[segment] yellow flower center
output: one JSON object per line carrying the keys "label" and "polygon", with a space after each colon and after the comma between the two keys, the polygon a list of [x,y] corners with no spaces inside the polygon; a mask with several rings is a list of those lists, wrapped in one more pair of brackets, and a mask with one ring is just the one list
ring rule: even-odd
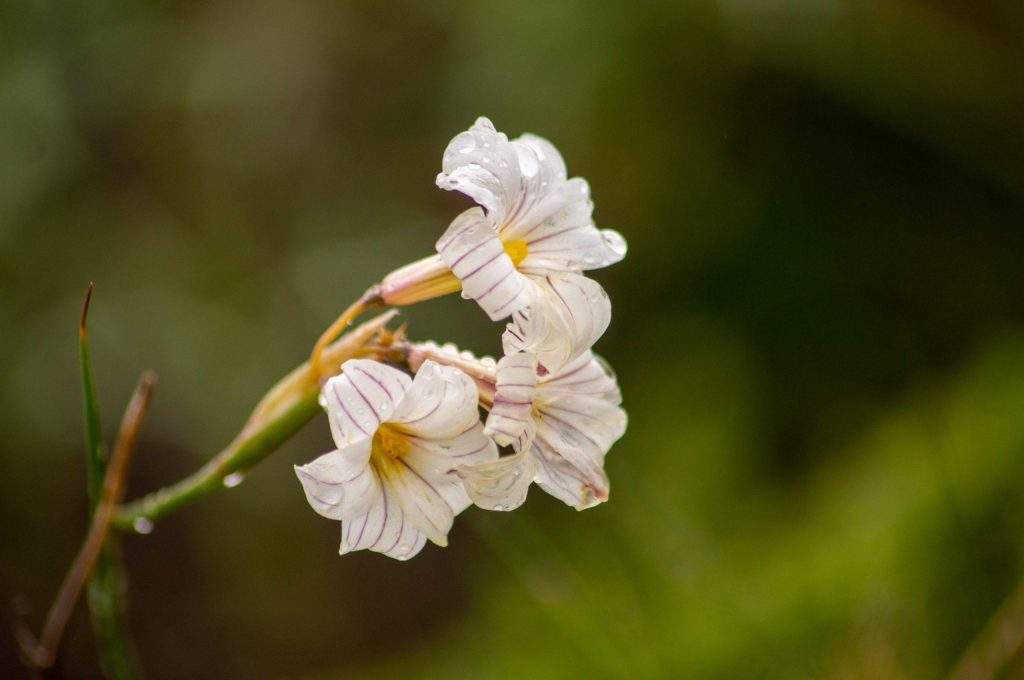
{"label": "yellow flower center", "polygon": [[373,437],[370,457],[382,463],[389,462],[402,456],[410,450],[410,444],[406,436],[387,424],[382,424]]}
{"label": "yellow flower center", "polygon": [[526,241],[522,240],[514,240],[503,243],[504,249],[516,267],[524,260],[528,253],[528,249]]}

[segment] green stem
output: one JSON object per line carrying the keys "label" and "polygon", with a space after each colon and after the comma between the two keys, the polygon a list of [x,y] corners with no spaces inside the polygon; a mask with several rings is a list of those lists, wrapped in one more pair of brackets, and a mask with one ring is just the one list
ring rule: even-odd
{"label": "green stem", "polygon": [[[142,678],[141,665],[126,622],[126,600],[127,582],[121,560],[119,543],[116,536],[110,535],[107,539],[88,584],[87,598],[92,626],[96,638],[99,661],[105,677],[119,679]],[[95,510],[99,499],[108,461],[107,448],[104,443],[92,369],[89,339],[86,322],[93,286],[90,285],[83,308],[79,330],[79,346],[83,399],[83,419],[85,435],[87,486],[91,515]]]}
{"label": "green stem", "polygon": [[[139,530],[174,510],[225,486],[225,477],[248,469],[280,447],[320,411],[317,399],[320,389],[319,382],[306,364],[302,364],[279,382],[259,403],[245,426],[234,441],[193,474],[178,482],[121,507],[113,520],[115,526]],[[393,311],[381,315],[351,331],[322,352],[322,364],[336,366],[358,354],[366,344],[395,315]]]}
{"label": "green stem", "polygon": [[137,522],[152,522],[180,507],[224,486],[224,478],[233,473],[247,469],[270,454],[291,437],[317,414],[319,407],[317,400],[318,388],[300,397],[280,415],[268,421],[250,436],[236,440],[193,474],[174,484],[154,492],[139,500],[122,506],[115,517],[114,524],[121,528],[138,527]]}
{"label": "green stem", "polygon": [[120,679],[142,678],[141,665],[134,642],[130,635],[126,615],[127,578],[122,564],[119,535],[111,534],[107,539],[88,586],[87,599],[101,667],[106,678]]}

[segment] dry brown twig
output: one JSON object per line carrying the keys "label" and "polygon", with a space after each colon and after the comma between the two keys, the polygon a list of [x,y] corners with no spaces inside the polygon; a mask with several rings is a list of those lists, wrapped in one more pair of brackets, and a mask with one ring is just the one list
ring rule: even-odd
{"label": "dry brown twig", "polygon": [[156,380],[156,375],[148,370],[142,375],[123,416],[118,436],[104,477],[99,500],[85,540],[63,581],[57,596],[48,613],[42,634],[37,640],[25,624],[15,625],[15,635],[21,648],[24,664],[37,671],[52,667],[65,629],[84,586],[97,562],[110,529],[116,508],[123,496],[126,476],[135,450],[141,425],[150,403]]}

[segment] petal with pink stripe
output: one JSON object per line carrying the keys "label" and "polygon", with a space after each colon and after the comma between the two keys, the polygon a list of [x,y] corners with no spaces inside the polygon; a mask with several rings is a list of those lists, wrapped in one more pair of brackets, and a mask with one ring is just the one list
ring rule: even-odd
{"label": "petal with pink stripe", "polygon": [[406,400],[391,418],[393,425],[400,431],[421,439],[442,440],[455,438],[479,421],[477,384],[467,374],[457,368],[441,365],[432,360],[426,360],[419,368],[410,386]]}
{"label": "petal with pink stripe", "polygon": [[549,372],[556,372],[586,351],[602,336],[611,321],[611,303],[605,291],[596,281],[576,273],[556,273],[541,278],[531,277],[534,288],[533,300],[527,308],[516,313],[508,324],[502,338],[505,353],[530,352],[537,355],[539,363]]}
{"label": "petal with pink stripe", "polygon": [[566,447],[562,444],[549,442],[546,438],[546,433],[538,433],[532,449],[537,465],[535,480],[545,491],[567,504],[579,510],[587,509],[607,500],[609,491],[609,483],[601,461],[594,460],[581,451]]}
{"label": "petal with pink stripe", "polygon": [[377,494],[369,510],[364,514],[342,522],[341,532],[342,538],[339,553],[343,555],[349,552],[365,549],[381,553],[399,560],[405,560],[417,555],[425,544],[426,534],[408,520],[402,504],[393,489],[377,481],[381,492]]}
{"label": "petal with pink stripe", "polygon": [[447,545],[447,535],[451,528],[454,518],[454,512],[432,475],[425,475],[411,465],[405,457],[401,456],[384,465],[377,466],[382,485],[401,506],[404,514],[404,519],[426,535],[429,540],[442,547]]}
{"label": "petal with pink stripe", "polygon": [[558,371],[547,375],[540,379],[545,394],[587,395],[600,398],[617,405],[621,403],[621,395],[614,372],[604,358],[589,350],[564,365]]}
{"label": "petal with pink stripe", "polygon": [[501,224],[513,208],[518,198],[522,180],[517,150],[504,134],[497,131],[489,119],[481,117],[467,130],[454,137],[445,149],[442,160],[442,171],[437,177],[436,183],[441,189],[458,191],[468,196],[487,210],[488,215],[494,224]]}
{"label": "petal with pink stripe", "polygon": [[296,466],[295,470],[310,506],[319,514],[330,519],[340,520],[364,513],[380,490],[376,476],[369,467],[371,440],[364,439],[354,443],[343,449],[330,452],[303,466]]}
{"label": "petal with pink stripe", "polygon": [[497,378],[493,404],[486,421],[485,433],[502,446],[513,445],[516,451],[528,450],[533,437],[535,428],[533,412],[534,389],[537,383],[537,356],[527,352],[518,352],[504,357],[498,362],[496,374]]}
{"label": "petal with pink stripe", "polygon": [[465,488],[474,504],[487,510],[508,511],[518,508],[525,500],[536,471],[534,456],[530,451],[524,449],[518,453],[491,461],[468,465],[459,466],[456,471],[465,484]]}
{"label": "petal with pink stripe", "polygon": [[479,208],[473,208],[458,215],[436,245],[437,251],[445,263],[462,283],[462,293],[464,297],[476,300],[493,321],[502,319],[519,310],[530,301],[526,278],[517,270],[496,233]]}
{"label": "petal with pink stripe", "polygon": [[342,374],[328,380],[321,393],[321,403],[327,411],[332,432],[337,447],[344,448],[354,441],[372,437],[382,422],[386,421],[401,403],[412,381],[404,372],[375,361],[353,359],[342,364]]}

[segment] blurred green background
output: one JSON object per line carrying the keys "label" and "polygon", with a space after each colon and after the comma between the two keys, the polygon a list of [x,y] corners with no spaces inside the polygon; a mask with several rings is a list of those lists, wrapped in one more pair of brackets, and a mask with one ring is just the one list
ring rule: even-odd
{"label": "blurred green background", "polygon": [[[625,262],[595,274],[613,298],[615,322],[597,347],[618,371],[631,426],[607,460],[613,492],[606,505],[578,514],[538,491],[513,515],[469,510],[458,519],[448,550],[431,547],[405,565],[369,553],[338,558],[338,526],[311,513],[291,469],[331,446],[326,421],[318,419],[235,488],[206,499],[125,540],[133,627],[150,677],[469,677],[928,678],[944,674],[1024,575],[1024,9],[1020,0],[957,0],[479,3],[13,1],[0,4],[0,537],[3,607],[25,608],[36,630],[86,527],[76,321],[87,282],[97,281],[91,318],[94,359],[108,437],[140,371],[151,366],[162,377],[127,493],[134,497],[182,477],[230,440],[263,390],[303,359],[322,328],[360,291],[392,269],[425,254],[464,202],[432,185],[446,141],[484,114],[512,136],[528,130],[550,138],[592,187],[598,225],[618,227],[631,244]],[[500,327],[457,296],[404,311],[412,335],[497,353]],[[91,632],[81,611],[72,623],[57,676],[97,676]],[[9,635],[0,646],[0,676],[20,673]]]}

